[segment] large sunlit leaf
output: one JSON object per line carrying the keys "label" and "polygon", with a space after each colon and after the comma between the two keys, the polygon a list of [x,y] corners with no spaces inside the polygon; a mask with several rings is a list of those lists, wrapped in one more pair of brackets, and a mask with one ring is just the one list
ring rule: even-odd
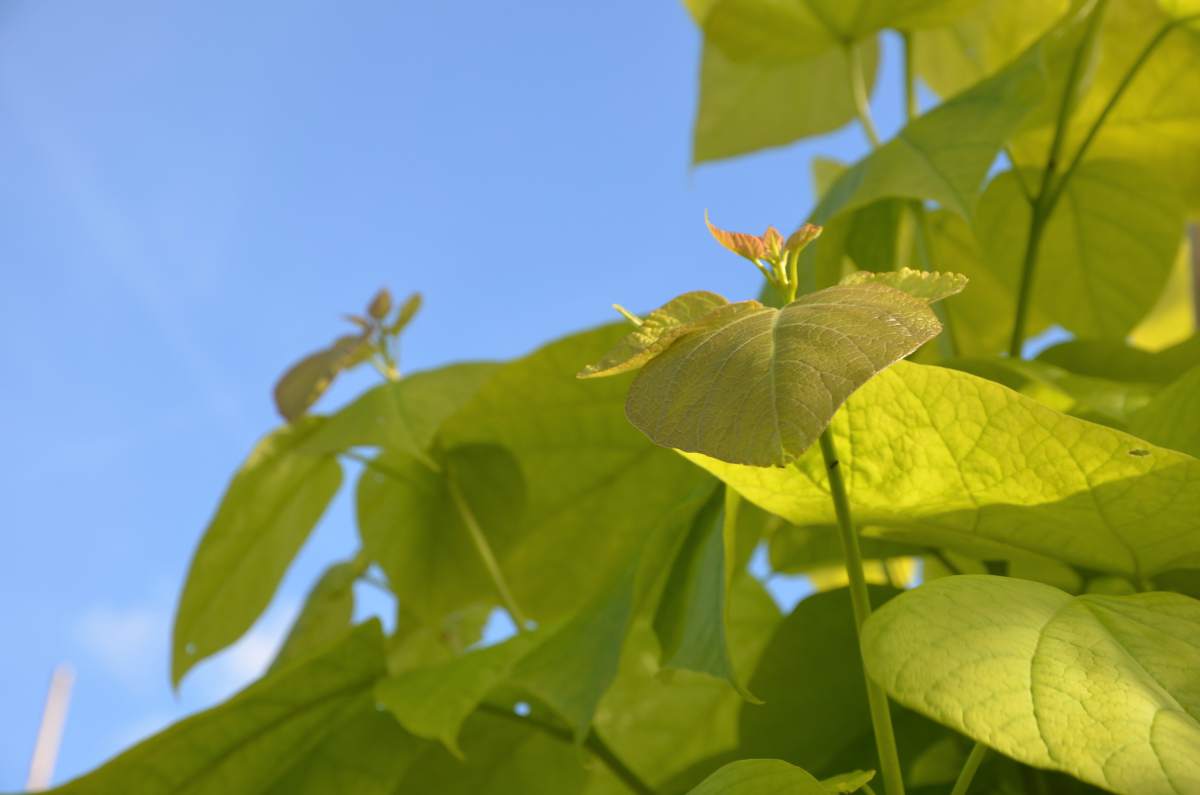
{"label": "large sunlit leaf", "polygon": [[[1064,415],[998,384],[962,372],[900,362],[857,391],[831,425],[855,518],[874,534],[891,539],[955,550],[982,560],[1029,554],[1139,581],[1158,572],[1200,564],[1200,460],[1152,445],[1129,434]],[[692,454],[688,456],[735,487],[746,498],[798,525],[834,523],[824,461],[814,450],[786,470],[739,466]]]}
{"label": "large sunlit leaf", "polygon": [[725,306],[693,325],[664,352],[644,366],[628,393],[627,413],[631,422],[659,445],[703,453],[727,461],[763,466],[782,466],[795,459],[815,441],[841,403],[860,385],[937,334],[941,326],[926,302],[884,285],[837,286],[803,296],[781,310],[750,301]]}
{"label": "large sunlit leaf", "polygon": [[714,773],[690,791],[690,795],[830,795],[830,790],[825,789],[822,783],[800,768],[777,759],[747,759],[730,763]]}
{"label": "large sunlit leaf", "polygon": [[893,698],[1009,756],[1038,767],[1060,770],[1114,792],[1141,795],[1172,795],[1200,790],[1200,601],[1176,594],[1149,593],[1124,596],[1070,595],[1049,586],[1022,580],[979,575],[940,579],[897,598],[875,613],[864,626],[863,651],[869,673]]}
{"label": "large sunlit leaf", "polygon": [[309,753],[370,705],[372,686],[384,672],[382,632],[376,621],[362,626],[326,653],[282,670],[255,683],[225,703],[188,718],[123,753],[100,768],[53,791],[62,795],[102,793],[138,793],[142,795],[215,795],[264,792],[293,765],[302,762]]}
{"label": "large sunlit leaf", "polygon": [[[740,62],[733,60],[712,43],[705,43],[701,57],[699,99],[693,131],[692,162],[701,163],[792,143],[800,139],[833,131],[855,118],[855,109],[847,77],[848,72],[847,53],[841,48],[830,49],[805,60],[789,63]],[[869,93],[873,85],[878,64],[878,45],[870,39],[857,47]]]}
{"label": "large sunlit leaf", "polygon": [[261,440],[233,478],[192,559],[175,617],[172,642],[172,681],[177,685],[192,666],[239,638],[266,608],[287,568],[325,510],[341,483],[341,468],[333,457],[298,453],[308,439],[321,430],[324,420],[304,417],[292,425],[276,430]]}
{"label": "large sunlit leaf", "polygon": [[1132,418],[1130,430],[1139,436],[1153,442],[1200,458],[1200,367],[1196,367],[1158,394]]}
{"label": "large sunlit leaf", "polygon": [[359,482],[357,497],[358,526],[365,554],[385,571],[391,589],[410,613],[429,626],[438,626],[449,614],[478,602],[495,603],[498,595],[471,533],[473,521],[490,547],[499,555],[515,541],[524,505],[525,483],[518,464],[511,454],[499,445],[481,444],[452,448],[435,462],[408,453],[386,451],[371,462]]}
{"label": "large sunlit leaf", "polygon": [[464,444],[503,445],[515,458],[525,479],[527,501],[512,544],[496,551],[521,607],[542,623],[573,613],[592,599],[643,544],[648,534],[704,483],[706,477],[676,455],[651,445],[624,417],[624,403],[631,376],[581,380],[575,377],[580,368],[603,357],[630,329],[626,323],[565,337],[530,355],[502,366],[474,397],[443,426],[441,437],[447,448]]}
{"label": "large sunlit leaf", "polygon": [[[1042,315],[1082,337],[1124,337],[1149,311],[1159,298],[1176,258],[1184,228],[1183,208],[1174,186],[1161,181],[1132,162],[1093,160],[1082,165],[1073,175],[1046,226],[1040,249],[1040,266],[1036,272],[1031,299]],[[991,182],[980,203],[976,225],[985,262],[1014,295],[1017,291],[1032,212],[1013,172],[1005,172]],[[1025,178],[1028,183],[1040,178],[1031,173]]]}

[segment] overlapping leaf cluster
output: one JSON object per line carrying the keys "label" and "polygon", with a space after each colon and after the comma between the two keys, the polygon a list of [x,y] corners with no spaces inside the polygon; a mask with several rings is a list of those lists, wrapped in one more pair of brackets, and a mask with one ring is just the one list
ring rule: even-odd
{"label": "overlapping leaf cluster", "polygon": [[[788,143],[856,121],[876,140],[868,109],[882,35],[900,37],[910,120],[857,163],[815,162],[820,199],[794,235],[712,232],[721,244],[756,264],[769,283],[761,302],[690,291],[632,322],[568,336],[510,363],[465,363],[401,377],[395,340],[419,305],[375,298],[354,334],[305,359],[282,378],[276,397],[287,423],[266,436],[235,475],[198,548],[176,613],[173,680],[250,629],[352,466],[361,550],[320,577],[269,673],[230,701],[168,729],[59,791],[165,793],[654,793],[1055,792],[1182,793],[1200,791],[1200,336],[1196,336],[1195,263],[1185,230],[1200,208],[1200,7],[1176,0],[689,0],[704,41],[693,153],[697,163]],[[307,413],[339,370],[374,361],[386,380],[332,414]],[[783,617],[747,562],[764,549],[773,572],[807,575],[816,592]],[[376,620],[355,624],[355,588],[369,580],[396,597],[386,633]],[[503,610],[518,630],[497,644],[480,642],[485,621]],[[1028,339],[1054,326],[1072,339],[1023,359]],[[918,80],[939,100],[918,114]]]}

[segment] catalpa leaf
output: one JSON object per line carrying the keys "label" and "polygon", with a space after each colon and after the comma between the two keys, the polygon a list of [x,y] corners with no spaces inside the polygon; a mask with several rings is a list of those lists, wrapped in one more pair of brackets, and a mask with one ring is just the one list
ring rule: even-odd
{"label": "catalpa leaf", "polygon": [[1190,369],[1200,364],[1200,335],[1196,335],[1160,351],[1152,352],[1133,347],[1119,340],[1095,340],[1091,339],[1073,340],[1048,348],[1038,356],[1040,360],[1084,376],[1139,383],[1167,384],[1177,379]]}
{"label": "catalpa leaf", "polygon": [[[855,118],[854,101],[846,78],[849,56],[860,59],[868,93],[873,89],[879,57],[878,43],[872,39],[861,43],[853,57],[841,48],[832,48],[807,60],[784,63],[740,62],[732,59],[709,41],[704,43],[701,58],[699,96],[693,128],[692,161],[697,164],[788,144],[806,137],[834,131]],[[804,97],[804,101],[787,101],[787,97]]]}
{"label": "catalpa leaf", "polygon": [[342,642],[320,655],[265,677],[222,704],[188,718],[128,750],[100,768],[53,791],[62,795],[94,793],[138,793],[142,795],[174,795],[184,792],[200,795],[265,792],[289,767],[300,762],[327,737],[338,732],[343,724],[371,707],[371,688],[384,673],[383,640],[379,622],[373,621],[358,628]]}
{"label": "catalpa leaf", "polygon": [[698,321],[714,310],[729,303],[726,299],[714,293],[703,291],[696,291],[680,295],[647,315],[639,326],[625,337],[597,363],[587,366],[577,376],[581,378],[614,375],[638,368],[667,347],[694,322]]}
{"label": "catalpa leaf", "polygon": [[690,791],[690,795],[829,795],[830,791],[804,770],[781,760],[769,759],[747,759],[730,763],[714,773]]}
{"label": "catalpa leaf", "polygon": [[480,601],[490,603],[496,600],[495,588],[472,539],[472,521],[499,556],[515,541],[525,504],[525,483],[518,463],[508,451],[498,445],[480,444],[451,448],[434,461],[408,453],[387,451],[372,460],[358,483],[356,507],[358,528],[365,554],[383,568],[391,589],[408,611],[428,626],[438,626],[449,614]]}
{"label": "catalpa leaf", "polygon": [[935,580],[882,606],[864,625],[862,649],[868,672],[898,701],[998,751],[1033,766],[1062,771],[1112,792],[1142,795],[1174,795],[1200,789],[1200,601],[1170,593],[1072,596],[1047,585],[1009,578],[973,575]]}
{"label": "catalpa leaf", "polygon": [[742,697],[753,702],[759,701],[745,687],[734,666],[728,638],[729,603],[736,569],[735,551],[736,539],[729,537],[724,528],[736,528],[739,497],[730,488],[717,489],[697,516],[672,565],[660,598],[654,621],[654,627],[662,648],[663,667],[685,669],[707,674],[729,682]]}
{"label": "catalpa leaf", "polygon": [[284,640],[271,666],[273,670],[307,657],[316,651],[326,648],[351,630],[355,600],[353,586],[359,574],[359,567],[353,562],[335,564],[327,568],[310,591],[299,614]]}
{"label": "catalpa leaf", "polygon": [[1157,395],[1132,418],[1130,430],[1151,442],[1200,457],[1200,365],[1173,383]]}
{"label": "catalpa leaf", "polygon": [[[1045,227],[1040,246],[1041,266],[1033,283],[1031,300],[1041,315],[1085,338],[1125,337],[1148,312],[1159,297],[1175,261],[1184,227],[1184,208],[1175,188],[1131,161],[1093,160],[1083,163],[1074,173]],[[1017,292],[1030,222],[1030,207],[1013,172],[1004,172],[990,183],[979,205],[976,227],[985,263],[1014,296]],[[1026,182],[1038,181],[1041,175],[1028,171]]]}
{"label": "catalpa leaf", "polygon": [[750,301],[724,306],[693,325],[664,352],[644,366],[629,391],[626,411],[631,422],[659,445],[705,454],[729,462],[763,466],[783,466],[797,457],[814,442],[842,402],[867,380],[935,336],[942,328],[926,302],[881,284],[837,286],[801,297],[781,310]]}
{"label": "catalpa leaf", "polygon": [[[831,426],[856,520],[879,537],[957,551],[980,560],[1030,554],[1140,581],[1159,572],[1200,564],[1200,460],[1158,447],[1129,434],[1060,413],[996,383],[963,372],[902,362],[876,377],[849,400]],[[687,455],[738,490],[745,498],[797,525],[832,524],[835,519],[829,498],[825,463],[815,450],[784,470],[739,466],[696,454]]]}
{"label": "catalpa leaf", "polygon": [[462,756],[457,740],[463,723],[488,695],[504,684],[536,697],[566,722],[578,743],[587,735],[597,705],[617,674],[620,655],[633,615],[635,566],[630,566],[596,601],[569,619],[515,636],[499,644],[473,651],[444,663],[397,674],[379,683],[375,695],[406,729],[419,736],[442,741],[454,754]]}
{"label": "catalpa leaf", "polygon": [[598,360],[626,334],[628,325],[622,323],[570,336],[500,367],[474,397],[443,425],[440,436],[445,447],[483,443],[502,446],[515,458],[524,477],[527,499],[512,546],[496,550],[520,606],[542,623],[569,615],[591,601],[644,543],[648,533],[709,479],[673,452],[657,448],[627,422],[623,409],[631,375],[581,380],[575,377],[582,363]]}
{"label": "catalpa leaf", "polygon": [[859,271],[848,275],[839,282],[844,285],[853,285],[871,283],[884,285],[899,290],[919,299],[929,302],[939,301],[962,292],[968,281],[967,277],[959,273],[921,271],[908,268],[902,268],[898,270],[883,272]]}
{"label": "catalpa leaf", "polygon": [[828,792],[841,794],[857,792],[875,778],[875,770],[865,771],[857,770],[832,776],[821,779],[821,784]]}
{"label": "catalpa leaf", "polygon": [[276,430],[261,440],[231,481],[194,554],[175,615],[172,644],[172,682],[177,685],[192,666],[238,639],[264,611],[291,561],[298,552],[340,486],[342,474],[337,460],[331,456],[311,455],[296,452],[324,426],[322,418],[302,418],[293,424]]}

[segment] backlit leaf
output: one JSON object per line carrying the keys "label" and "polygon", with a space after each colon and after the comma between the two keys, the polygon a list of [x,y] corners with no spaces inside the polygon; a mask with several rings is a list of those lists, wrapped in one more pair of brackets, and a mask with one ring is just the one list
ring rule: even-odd
{"label": "backlit leaf", "polygon": [[310,591],[299,614],[284,640],[272,664],[272,669],[290,664],[332,644],[351,629],[355,602],[353,587],[359,572],[356,564],[348,562],[332,565],[324,572]]}
{"label": "backlit leaf", "polygon": [[104,766],[53,791],[62,795],[100,793],[138,793],[144,795],[262,793],[293,765],[301,763],[314,748],[371,705],[371,688],[384,671],[382,635],[377,621],[357,628],[347,639],[320,656],[283,669],[251,685],[225,703],[188,718],[128,750]]}
{"label": "backlit leaf", "polygon": [[236,640],[250,627],[267,606],[287,568],[326,509],[341,483],[341,467],[333,457],[297,453],[324,425],[320,418],[307,418],[273,432],[261,440],[233,478],[192,559],[175,616],[172,643],[172,682],[177,685],[193,665]]}
{"label": "backlit leaf", "polygon": [[[1189,456],[1154,446],[1134,436],[1062,414],[995,383],[962,372],[900,362],[859,390],[831,425],[856,520],[877,535],[894,540],[957,550],[982,560],[1030,554],[1140,581],[1158,572],[1200,564],[1200,461]],[[786,470],[739,466],[692,454],[688,456],[735,487],[745,498],[797,525],[834,523],[823,458],[814,450]]]}
{"label": "backlit leaf", "polygon": [[869,672],[893,698],[1009,756],[1035,766],[1063,771],[1116,793],[1175,795],[1200,787],[1200,601],[1168,593],[1073,596],[1039,583],[991,576],[965,576],[940,579],[899,597],[876,612],[864,626],[863,651]]}
{"label": "backlit leaf", "polygon": [[372,461],[359,482],[357,493],[358,526],[365,554],[383,568],[392,590],[407,610],[429,626],[437,626],[450,614],[479,601],[491,603],[496,599],[495,589],[473,541],[466,516],[472,516],[498,556],[512,544],[520,524],[526,487],[517,461],[503,448],[496,445],[470,445],[451,449],[439,460],[437,470],[427,461],[409,454],[387,451]]}
{"label": "backlit leaf", "polygon": [[[1146,315],[1159,297],[1176,258],[1184,228],[1182,206],[1172,186],[1160,182],[1143,169],[1130,162],[1092,160],[1082,165],[1074,174],[1046,226],[1040,249],[1041,267],[1036,271],[1031,300],[1042,315],[1083,337],[1123,337]],[[977,224],[980,244],[987,264],[1015,296],[1030,222],[1030,206],[1019,188],[1016,176],[1009,171],[993,180],[980,203]]]}
{"label": "backlit leaf", "polygon": [[780,311],[751,301],[728,305],[710,314],[642,368],[628,394],[627,413],[631,422],[659,445],[703,453],[728,461],[763,466],[783,466],[801,454],[817,438],[841,403],[863,383],[937,334],[941,327],[925,302],[883,285],[868,284],[853,286],[837,286],[801,297]]}
{"label": "backlit leaf", "polygon": [[[841,48],[830,49],[806,60],[788,63],[736,62],[715,46],[705,42],[701,56],[699,98],[693,129],[692,161],[701,163],[788,144],[804,138],[833,131],[849,123],[856,115],[847,77],[847,53]],[[878,47],[874,39],[863,42],[857,49],[869,93],[874,83],[878,61]]]}
{"label": "backlit leaf", "polygon": [[526,487],[527,499],[514,544],[496,551],[520,605],[540,623],[569,615],[591,601],[661,522],[704,483],[708,478],[670,451],[657,448],[628,423],[623,409],[630,376],[580,380],[575,375],[583,365],[598,360],[628,332],[627,323],[569,336],[501,367],[463,408],[445,423],[440,436],[444,445],[489,444],[504,446],[518,462]]}

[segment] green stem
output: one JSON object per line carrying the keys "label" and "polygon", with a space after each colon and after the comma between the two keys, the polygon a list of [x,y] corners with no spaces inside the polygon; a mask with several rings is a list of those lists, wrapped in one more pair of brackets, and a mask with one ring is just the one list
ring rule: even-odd
{"label": "green stem", "polygon": [[845,48],[845,55],[847,62],[850,86],[857,117],[872,147],[877,149],[881,142],[871,114],[861,60],[857,47],[849,43]]}
{"label": "green stem", "polygon": [[965,762],[951,792],[951,795],[966,795],[971,783],[978,769],[985,758],[989,750],[987,746],[977,742],[972,749]]}
{"label": "green stem", "polygon": [[[654,790],[642,781],[638,775],[624,763],[598,734],[593,729],[584,740],[584,747],[610,770],[629,790],[637,795],[655,795]],[[484,702],[479,705],[479,711],[540,731],[569,745],[574,743],[574,737],[571,731],[533,717],[518,715],[510,709],[502,706]]]}
{"label": "green stem", "polygon": [[516,625],[519,632],[529,631],[529,624],[526,616],[517,603],[504,576],[497,559],[485,534],[452,472],[447,472],[446,479],[448,491],[476,549],[478,555],[486,568],[500,599]]}
{"label": "green stem", "polygon": [[1062,99],[1059,105],[1055,127],[1040,185],[1033,201],[1029,232],[1023,257],[1013,328],[1009,346],[1009,357],[1020,358],[1025,338],[1025,330],[1042,235],[1056,199],[1054,184],[1069,122],[1074,108],[1074,101],[1084,64],[1090,56],[1107,0],[1098,0],[1089,14],[1083,38],[1073,55],[1068,71]]}
{"label": "green stem", "polygon": [[[828,475],[831,496],[834,506],[840,532],[857,632],[860,638],[863,625],[871,613],[870,599],[863,568],[863,563],[858,537],[853,525],[848,498],[841,473],[831,429],[827,428],[820,436],[820,445]],[[903,795],[904,787],[896,742],[886,692],[866,674],[864,662],[864,677],[882,777],[887,795]]]}
{"label": "green stem", "polygon": [[904,66],[904,80],[905,98],[906,120],[911,121],[916,118],[919,112],[919,107],[916,86],[916,74],[914,48],[914,43],[911,35],[908,31],[902,33]]}
{"label": "green stem", "polygon": [[1050,200],[1051,210],[1057,201],[1070,178],[1078,167],[1107,119],[1111,114],[1135,78],[1154,52],[1174,29],[1189,22],[1200,20],[1200,12],[1175,19],[1163,25],[1150,40],[1138,55],[1085,136],[1078,149],[1051,194]]}

